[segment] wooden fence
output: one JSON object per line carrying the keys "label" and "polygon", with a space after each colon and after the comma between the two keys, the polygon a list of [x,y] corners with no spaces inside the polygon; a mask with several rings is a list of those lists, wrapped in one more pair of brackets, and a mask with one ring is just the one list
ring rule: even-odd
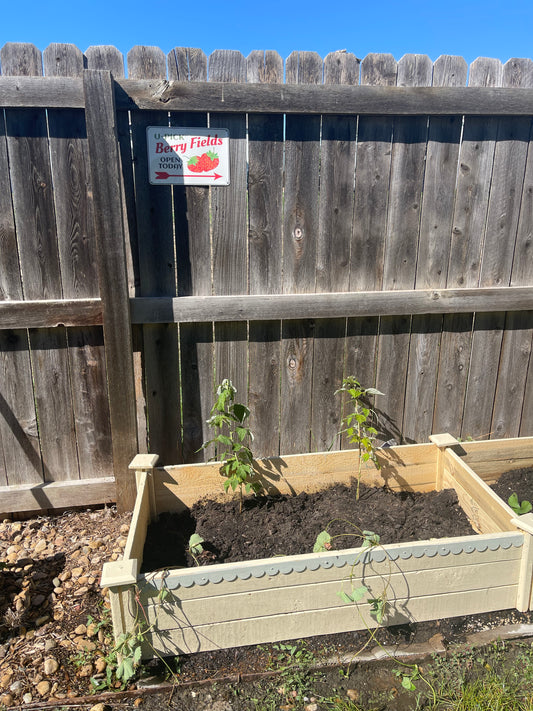
{"label": "wooden fence", "polygon": [[[134,47],[125,58],[113,47],[90,47],[84,54],[72,45],[51,45],[41,54],[33,45],[8,43],[0,51],[0,511],[20,511],[117,500],[124,509],[132,506],[133,490],[126,463],[138,451],[158,452],[164,464],[199,461],[215,383],[228,376],[251,409],[256,455],[286,454],[346,446],[337,435],[342,411],[335,391],[348,373],[386,393],[378,400],[384,437],[403,442],[425,441],[433,431],[480,438],[533,435],[533,370],[530,366],[533,312],[533,61],[477,59],[469,68],[461,57],[407,55],[397,62],[391,55],[369,55],[361,61],[349,53],[293,52],[285,62],[274,52],[215,51],[208,59],[201,50],[178,48],[166,55],[156,47]],[[231,185],[225,187],[151,186],[147,176],[146,126],[228,127],[230,134]]]}

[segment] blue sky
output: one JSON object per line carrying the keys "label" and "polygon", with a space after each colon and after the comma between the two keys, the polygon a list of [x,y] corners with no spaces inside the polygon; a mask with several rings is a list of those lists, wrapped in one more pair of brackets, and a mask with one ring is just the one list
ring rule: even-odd
{"label": "blue sky", "polygon": [[71,0],[28,0],[24,3],[0,0],[0,46],[9,41],[30,42],[42,50],[52,42],[74,43],[83,51],[90,45],[113,44],[124,53],[138,44],[159,46],[165,53],[177,46],[200,47],[208,54],[215,49],[238,49],[245,55],[254,49],[275,49],[285,58],[294,50],[314,50],[323,57],[329,52],[344,48],[362,58],[370,52],[390,52],[399,60],[406,53],[428,54],[433,61],[442,54],[462,55],[469,63],[479,56],[497,57],[504,62],[511,57],[533,57],[533,0],[472,2],[453,0],[407,0],[372,2],[318,2],[314,0],[269,0],[262,2],[247,0],[184,2],[93,0],[87,3],[78,3]]}

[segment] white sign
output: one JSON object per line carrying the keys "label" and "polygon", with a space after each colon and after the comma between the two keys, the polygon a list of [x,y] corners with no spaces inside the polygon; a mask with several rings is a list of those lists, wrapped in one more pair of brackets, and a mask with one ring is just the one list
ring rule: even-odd
{"label": "white sign", "polygon": [[149,182],[153,185],[229,185],[230,180],[229,169],[229,129],[205,128],[158,127],[147,127],[147,141]]}

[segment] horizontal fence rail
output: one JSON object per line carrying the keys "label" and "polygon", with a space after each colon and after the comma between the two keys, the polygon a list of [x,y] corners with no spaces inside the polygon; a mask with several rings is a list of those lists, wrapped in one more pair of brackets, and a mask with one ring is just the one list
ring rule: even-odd
{"label": "horizontal fence rail", "polygon": [[[311,85],[228,84],[221,82],[193,82],[116,79],[115,98],[117,109],[123,110],[211,112],[283,113],[337,115],[461,115],[496,116],[533,116],[533,89],[478,87],[406,87]],[[48,77],[0,77],[0,108],[85,108],[82,79]]]}

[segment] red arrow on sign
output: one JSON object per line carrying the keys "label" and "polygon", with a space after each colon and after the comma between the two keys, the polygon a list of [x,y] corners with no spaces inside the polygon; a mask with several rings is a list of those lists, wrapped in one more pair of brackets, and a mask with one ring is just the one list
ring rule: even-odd
{"label": "red arrow on sign", "polygon": [[184,177],[195,178],[197,177],[202,178],[207,178],[211,177],[216,180],[222,177],[221,175],[215,173],[212,175],[185,174],[169,174],[166,172],[159,172],[155,172],[156,179],[166,180],[171,177]]}

